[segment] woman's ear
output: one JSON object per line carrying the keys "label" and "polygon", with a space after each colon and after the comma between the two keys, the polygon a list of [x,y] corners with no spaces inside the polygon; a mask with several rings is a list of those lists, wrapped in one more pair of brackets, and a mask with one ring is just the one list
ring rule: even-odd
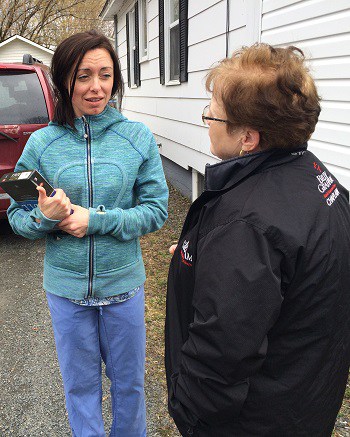
{"label": "woman's ear", "polygon": [[242,142],[242,150],[246,153],[251,153],[260,150],[259,141],[260,143],[260,135],[258,131],[249,128],[244,131],[244,134],[241,140]]}

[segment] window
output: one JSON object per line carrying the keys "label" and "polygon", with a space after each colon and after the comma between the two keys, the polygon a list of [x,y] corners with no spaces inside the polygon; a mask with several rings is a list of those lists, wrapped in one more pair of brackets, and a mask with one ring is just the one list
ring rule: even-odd
{"label": "window", "polygon": [[165,36],[166,42],[166,53],[167,61],[166,63],[168,67],[166,70],[167,74],[167,82],[172,81],[179,81],[180,77],[180,44],[179,21],[179,0],[170,0],[167,2],[168,10],[165,14],[165,16],[168,22],[166,28]]}
{"label": "window", "polygon": [[0,73],[0,125],[9,124],[46,124],[49,120],[44,95],[36,72],[18,72],[8,70]]}
{"label": "window", "polygon": [[126,20],[127,42],[127,60],[128,82],[128,86],[133,88],[141,85],[140,76],[139,53],[139,29],[138,14],[139,16],[138,2],[136,2],[134,7],[127,13]]}
{"label": "window", "polygon": [[159,40],[160,80],[162,84],[177,84],[181,82],[186,82],[188,78],[187,72],[188,56],[188,49],[187,45],[188,37],[188,0],[159,0]]}
{"label": "window", "polygon": [[140,0],[139,3],[139,28],[140,30],[139,35],[139,39],[140,53],[141,61],[147,60],[148,58],[148,18],[147,9],[148,1],[146,0]]}

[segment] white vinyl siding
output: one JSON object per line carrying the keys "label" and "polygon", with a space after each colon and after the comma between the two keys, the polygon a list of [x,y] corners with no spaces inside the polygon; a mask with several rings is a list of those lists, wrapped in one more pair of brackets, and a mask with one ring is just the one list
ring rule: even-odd
{"label": "white vinyl siding", "polygon": [[348,0],[338,0],[333,2],[326,0],[307,0],[301,1],[265,0],[263,6],[261,41],[280,46],[295,45],[301,48],[308,58],[312,58],[309,63],[311,72],[315,79],[322,102],[322,109],[316,129],[309,143],[309,148],[324,162],[340,181],[349,189],[350,185],[350,44],[350,4]]}
{"label": "white vinyl siding", "polygon": [[[205,90],[205,77],[210,67],[216,62],[225,57],[226,49],[226,12],[227,4],[226,0],[217,0],[189,1],[188,10],[188,44],[189,50],[188,81],[176,87],[164,87],[159,84],[159,45],[158,0],[152,0],[148,2],[149,60],[141,64],[142,86],[136,90],[126,89],[126,96],[123,107],[124,114],[131,119],[141,121],[147,124],[155,134],[158,141],[162,144],[161,153],[165,156],[186,169],[193,168],[204,174],[205,164],[218,162],[218,159],[211,154],[207,128],[202,125],[201,114],[204,107],[209,102],[210,98]],[[230,19],[229,50],[231,51],[246,43],[248,37],[245,23],[246,17],[256,0],[230,0]],[[120,12],[119,18],[118,41],[118,48],[125,82],[127,78],[125,58],[126,54],[124,45],[125,35],[125,11],[132,6],[133,2],[129,1]],[[253,43],[252,38],[249,34],[250,42]]]}
{"label": "white vinyl siding", "polygon": [[[310,64],[312,74],[315,78],[322,100],[322,110],[317,128],[310,142],[310,147],[349,190],[350,186],[350,0],[229,0],[229,20],[228,55],[243,45],[249,45],[257,41],[267,42],[277,46],[295,45],[304,50],[306,55],[313,58]],[[226,55],[227,0],[188,0],[188,81],[176,87],[162,86],[159,81],[159,39],[158,0],[148,0],[148,60],[141,64],[142,87],[130,90],[126,85],[126,97],[123,104],[125,115],[131,119],[142,121],[150,127],[162,145],[160,150],[163,155],[186,169],[192,168],[204,174],[205,164],[219,161],[210,153],[207,127],[202,127],[201,112],[210,99],[205,90],[205,77],[209,68]],[[127,83],[125,14],[135,2],[119,0],[120,8],[118,15],[118,50],[125,80]]]}

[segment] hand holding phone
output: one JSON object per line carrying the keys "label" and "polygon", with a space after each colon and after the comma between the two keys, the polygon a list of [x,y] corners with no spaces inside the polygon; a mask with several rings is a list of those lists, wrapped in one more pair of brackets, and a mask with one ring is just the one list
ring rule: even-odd
{"label": "hand holding phone", "polygon": [[46,195],[46,191],[43,186],[39,185],[37,188],[39,196],[38,199],[38,206],[42,213],[48,218],[54,220],[59,220],[61,221],[72,213],[72,208],[70,200],[63,190],[58,188],[53,191],[49,197]]}

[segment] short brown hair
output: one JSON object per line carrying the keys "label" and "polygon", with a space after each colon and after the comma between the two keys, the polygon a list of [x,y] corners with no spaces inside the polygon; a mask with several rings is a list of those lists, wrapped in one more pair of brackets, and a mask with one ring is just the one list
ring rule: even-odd
{"label": "short brown hair", "polygon": [[314,82],[305,63],[305,57],[301,50],[293,46],[285,48],[275,48],[267,44],[262,43],[248,47],[244,47],[233,54],[231,58],[224,59],[207,74],[206,87],[209,92],[213,92],[215,98],[223,104],[228,120],[227,127],[229,132],[238,127],[246,126],[258,131],[260,135],[260,145],[263,149],[272,148],[292,148],[307,142],[315,128],[320,111],[320,99]]}
{"label": "short brown hair", "polygon": [[[106,36],[97,32],[96,29],[84,32],[78,33],[71,36],[61,42],[56,49],[51,62],[51,73],[56,101],[54,120],[62,125],[66,123],[73,127],[75,115],[71,100],[73,94],[78,68],[85,54],[90,50],[101,48],[107,50],[112,58],[113,64],[114,78],[112,90],[112,96],[117,95],[119,107],[120,110],[124,89],[124,85],[119,60],[112,45]],[[74,67],[74,69],[70,86],[70,90],[67,89],[67,80]]]}

